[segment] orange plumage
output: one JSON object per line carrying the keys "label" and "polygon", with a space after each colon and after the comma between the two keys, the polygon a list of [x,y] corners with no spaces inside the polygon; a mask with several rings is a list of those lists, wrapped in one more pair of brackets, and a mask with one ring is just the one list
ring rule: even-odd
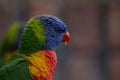
{"label": "orange plumage", "polygon": [[57,60],[56,53],[54,51],[48,50],[41,50],[43,51],[38,51],[38,52],[33,54],[29,56],[25,56],[29,61],[30,62],[29,65],[29,69],[31,74],[33,78],[33,80],[52,80],[52,75],[53,77],[54,70],[56,66]]}

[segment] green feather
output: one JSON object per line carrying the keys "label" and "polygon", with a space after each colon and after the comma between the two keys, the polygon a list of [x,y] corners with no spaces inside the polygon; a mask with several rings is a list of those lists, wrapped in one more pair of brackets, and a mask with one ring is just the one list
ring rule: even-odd
{"label": "green feather", "polygon": [[6,53],[11,49],[11,45],[12,47],[14,42],[15,42],[18,30],[20,25],[19,22],[17,22],[13,23],[10,27],[10,28],[7,33],[4,39],[0,49],[1,49],[0,52],[0,56],[2,56]]}
{"label": "green feather", "polygon": [[32,78],[29,72],[28,65],[29,65],[27,60],[23,57],[18,55],[17,57],[16,55],[16,59],[14,58],[16,60],[12,60],[8,62],[5,66],[0,69],[0,80],[32,80]]}
{"label": "green feather", "polygon": [[30,54],[34,53],[39,50],[43,48],[45,46],[45,42],[46,38],[45,36],[44,27],[40,20],[36,19],[37,18],[32,18],[27,24],[23,32],[20,43],[18,50],[14,53],[10,60],[0,69],[0,80],[32,80],[32,78],[29,71],[29,63],[27,59],[22,56],[22,54]]}
{"label": "green feather", "polygon": [[46,38],[45,36],[44,27],[42,23],[40,22],[41,21],[35,18],[34,18],[30,19],[30,20],[26,26],[25,30],[23,32],[22,37],[20,42],[19,51],[20,53],[24,53],[29,54],[33,53],[41,49],[45,46],[45,42]]}
{"label": "green feather", "polygon": [[0,66],[3,64],[5,59],[3,58],[7,55],[5,54],[8,54],[12,47],[15,41],[18,34],[18,30],[20,26],[20,22],[17,21],[13,23],[8,30],[8,31],[3,40],[2,44],[0,48]]}

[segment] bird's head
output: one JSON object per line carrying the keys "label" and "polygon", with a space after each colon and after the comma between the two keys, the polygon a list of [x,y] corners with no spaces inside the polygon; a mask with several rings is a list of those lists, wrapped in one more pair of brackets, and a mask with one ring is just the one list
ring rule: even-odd
{"label": "bird's head", "polygon": [[44,15],[40,16],[36,16],[30,19],[27,24],[22,36],[20,44],[20,48],[19,49],[25,53],[32,53],[42,49],[49,50],[55,50],[56,47],[62,42],[66,43],[69,42],[70,38],[69,31],[68,33],[67,28],[65,24],[65,23],[58,18],[54,16],[48,15]]}

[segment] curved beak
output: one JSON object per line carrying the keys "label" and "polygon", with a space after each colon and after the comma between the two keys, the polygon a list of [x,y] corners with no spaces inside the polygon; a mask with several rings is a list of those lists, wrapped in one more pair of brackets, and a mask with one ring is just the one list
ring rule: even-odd
{"label": "curved beak", "polygon": [[70,35],[68,31],[63,35],[62,42],[66,44],[64,45],[68,44],[69,40],[70,42]]}

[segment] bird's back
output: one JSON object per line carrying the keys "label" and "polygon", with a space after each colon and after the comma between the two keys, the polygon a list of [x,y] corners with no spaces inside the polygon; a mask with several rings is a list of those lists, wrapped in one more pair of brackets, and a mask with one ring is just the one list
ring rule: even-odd
{"label": "bird's back", "polygon": [[9,62],[0,69],[0,80],[32,80],[32,78],[29,72],[28,66],[28,62],[24,57],[17,55],[19,56],[16,56],[20,58],[16,58],[16,59]]}

